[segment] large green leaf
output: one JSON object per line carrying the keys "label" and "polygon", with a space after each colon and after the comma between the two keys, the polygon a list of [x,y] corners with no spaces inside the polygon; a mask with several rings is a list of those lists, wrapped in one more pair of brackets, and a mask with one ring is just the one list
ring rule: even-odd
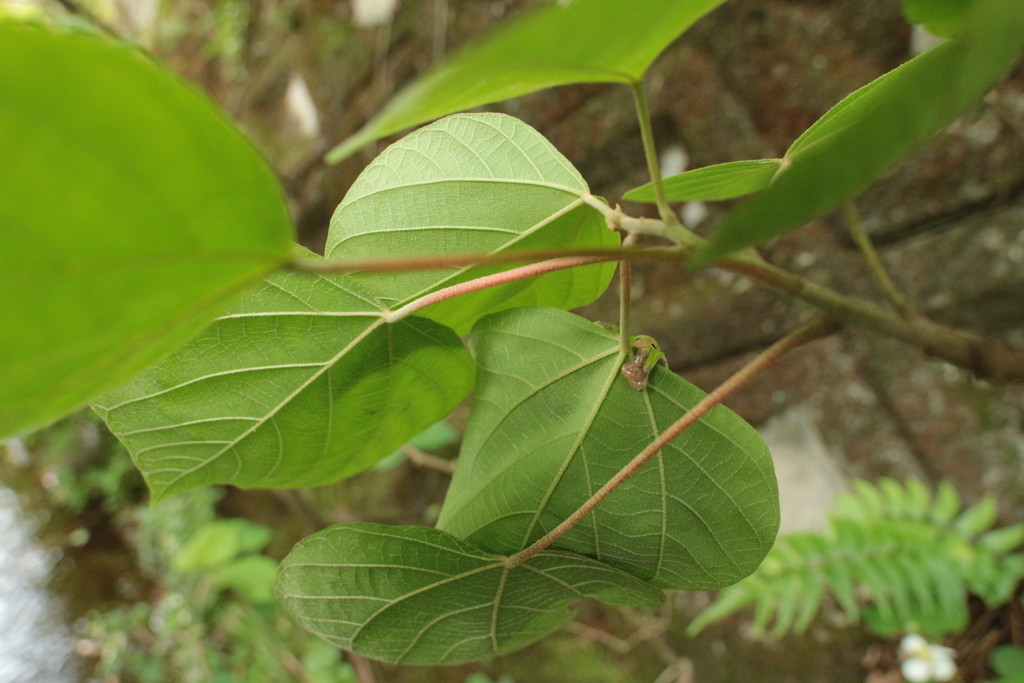
{"label": "large green leaf", "polygon": [[80,406],[92,396],[125,381],[193,335],[233,302],[243,289],[279,267],[289,258],[291,227],[278,183],[259,155],[205,97],[132,48],[83,33],[66,35],[5,21],[0,26],[0,345],[0,436],[42,425]]}
{"label": "large green leaf", "polygon": [[[479,368],[474,403],[458,464],[437,527],[495,553],[511,553],[528,546],[564,520],[641,450],[705,395],[701,391],[662,367],[654,369],[647,390],[634,390],[619,372],[624,359],[614,334],[573,314],[549,309],[516,309],[484,318],[475,327],[469,343]],[[754,429],[721,405],[679,436],[556,543],[557,547],[590,556],[664,588],[706,589],[734,583],[754,570],[771,547],[779,525],[778,493],[770,454]]]}
{"label": "large green leaf", "polygon": [[1018,58],[1024,43],[1024,17],[1019,0],[977,0],[965,19],[965,23],[957,37],[921,55],[851,95],[795,143],[790,155],[792,163],[765,191],[753,198],[724,220],[695,262],[697,266],[795,229],[853,197],[898,160],[947,125],[985,94]]}
{"label": "large green leaf", "polygon": [[168,360],[122,387],[99,398],[94,407],[128,448],[157,500],[168,494],[215,483],[267,488],[313,486],[332,482],[365,469],[449,412],[471,389],[473,371],[471,358],[452,331],[431,321],[411,317],[386,325],[382,305],[345,277],[284,273],[275,276]]}
{"label": "large green leaf", "polygon": [[[664,179],[663,184],[666,197],[669,201],[720,201],[735,198],[758,191],[768,186],[780,167],[782,159],[762,159],[756,160],[730,162],[699,168]],[[631,190],[623,195],[623,200],[652,203],[656,201],[652,185],[648,183]]]}
{"label": "large green leaf", "polygon": [[551,4],[523,15],[451,57],[438,68],[404,89],[375,117],[358,132],[328,153],[328,161],[334,164],[374,140],[442,116],[559,85],[589,82],[637,83],[657,56],[677,37],[701,17],[725,0],[635,0],[626,7],[618,0],[575,0]]}
{"label": "large green leaf", "polygon": [[923,24],[929,31],[937,35],[946,36],[954,35],[963,25],[964,17],[974,0],[903,0],[903,10],[909,22]]}
{"label": "large green leaf", "polygon": [[559,628],[575,616],[568,606],[587,595],[614,605],[658,605],[664,594],[644,582],[586,557],[563,551],[545,551],[517,567],[506,567],[504,559],[435,529],[361,524],[333,526],[301,541],[281,564],[275,589],[282,604],[303,626],[336,646],[379,660],[405,664],[456,664],[518,650]]}
{"label": "large green leaf", "polygon": [[[415,132],[389,147],[358,178],[333,216],[326,253],[333,258],[377,258],[391,256],[431,256],[564,247],[615,248],[620,243],[617,234],[609,230],[601,214],[583,202],[582,195],[589,192],[586,182],[564,157],[536,131],[514,118],[500,114],[468,114],[449,117]],[[572,308],[590,303],[607,288],[615,263],[603,263],[518,281],[437,304],[424,310],[421,314],[465,333],[481,315],[507,308],[536,305]],[[507,269],[509,264],[480,267],[463,267],[400,273],[356,273],[353,278],[387,305],[396,308],[435,289]]]}

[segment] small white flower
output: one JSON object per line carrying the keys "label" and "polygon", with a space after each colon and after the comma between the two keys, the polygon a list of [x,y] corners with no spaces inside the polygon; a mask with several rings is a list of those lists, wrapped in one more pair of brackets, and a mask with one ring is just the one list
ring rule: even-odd
{"label": "small white flower", "polygon": [[952,679],[956,672],[956,666],[953,660],[956,651],[951,648],[931,644],[918,634],[909,634],[903,638],[900,644],[901,670],[904,678],[912,683],[926,683],[931,681],[943,683]]}
{"label": "small white flower", "polygon": [[369,28],[390,23],[397,9],[398,0],[352,0],[352,21],[358,28]]}

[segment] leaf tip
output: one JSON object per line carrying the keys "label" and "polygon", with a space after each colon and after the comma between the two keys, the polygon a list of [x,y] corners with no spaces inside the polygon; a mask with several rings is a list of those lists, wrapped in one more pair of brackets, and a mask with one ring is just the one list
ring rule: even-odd
{"label": "leaf tip", "polygon": [[324,158],[325,163],[329,165],[335,165],[343,161],[374,139],[372,135],[364,133],[365,129],[347,138],[342,142],[330,149],[326,154]]}
{"label": "leaf tip", "polygon": [[646,203],[650,203],[654,201],[653,192],[650,182],[632,189],[622,195],[622,200]]}

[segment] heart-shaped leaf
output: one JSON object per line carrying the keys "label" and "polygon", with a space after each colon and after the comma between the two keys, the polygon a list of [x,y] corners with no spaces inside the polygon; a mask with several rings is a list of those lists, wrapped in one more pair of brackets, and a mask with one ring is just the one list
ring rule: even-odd
{"label": "heart-shaped leaf", "polygon": [[[624,358],[614,334],[573,314],[549,309],[518,309],[486,317],[475,326],[469,345],[479,367],[474,403],[457,467],[437,527],[495,553],[513,553],[529,545],[567,518],[601,486],[705,394],[661,366],[652,371],[647,390],[636,391],[619,372]],[[732,584],[753,571],[771,547],[779,525],[778,493],[770,454],[754,429],[726,408],[718,406],[673,441],[556,542],[555,546],[590,556],[664,588],[706,589]]]}
{"label": "heart-shaped leaf", "polygon": [[681,33],[725,0],[634,0],[626,9],[619,0],[572,0],[537,9],[487,35],[399,93],[373,120],[327,155],[331,164],[342,160],[371,141],[442,116],[559,85],[589,82],[637,83],[655,58]]}
{"label": "heart-shaped leaf", "polygon": [[473,362],[453,331],[430,321],[412,317],[386,325],[382,305],[345,277],[284,273],[268,278],[260,288],[169,359],[123,387],[99,398],[94,407],[128,448],[157,500],[168,494],[221,482],[243,487],[278,488],[321,485],[347,477],[370,466],[450,411],[471,389]]}
{"label": "heart-shaped leaf", "polygon": [[233,303],[243,290],[290,259],[291,226],[277,180],[256,151],[204,96],[133,48],[84,33],[60,34],[14,22],[0,23],[0,283],[0,437],[42,425],[81,406],[94,395],[123,383],[195,334]]}
{"label": "heart-shaped leaf", "polygon": [[[582,177],[548,141],[523,122],[502,114],[469,114],[449,117],[417,131],[392,145],[362,172],[333,216],[326,252],[333,258],[380,258],[390,256],[436,256],[564,247],[616,248],[620,238],[607,228],[603,216],[580,198],[590,191]],[[614,270],[614,263],[604,263],[564,270],[466,295],[426,308],[421,314],[465,333],[482,314],[514,307],[537,305],[572,308],[590,303],[606,289]],[[353,278],[388,306],[396,308],[431,291],[510,268],[510,264],[394,273],[354,273]]]}
{"label": "heart-shaped leaf", "polygon": [[[669,201],[720,201],[735,198],[761,190],[768,186],[780,167],[782,159],[763,159],[723,163],[696,169],[664,179],[663,184],[666,197]],[[631,190],[623,195],[623,200],[652,203],[656,201],[652,185],[648,183]]]}
{"label": "heart-shaped leaf", "polygon": [[404,664],[456,664],[515,651],[555,631],[575,616],[568,606],[587,595],[614,605],[655,606],[664,600],[662,592],[630,575],[579,555],[562,551],[544,551],[517,567],[508,566],[504,557],[491,554],[440,531],[421,527],[398,527],[363,523],[333,526],[301,541],[281,563],[276,588],[280,602],[304,627],[338,647],[380,660]]}
{"label": "heart-shaped leaf", "polygon": [[964,24],[956,37],[919,56],[854,93],[826,115],[790,148],[790,166],[774,180],[770,187],[726,217],[692,265],[697,266],[793,230],[855,196],[893,164],[951,122],[984,95],[1019,57],[1024,44],[1024,16],[1018,0],[976,0],[964,18]]}

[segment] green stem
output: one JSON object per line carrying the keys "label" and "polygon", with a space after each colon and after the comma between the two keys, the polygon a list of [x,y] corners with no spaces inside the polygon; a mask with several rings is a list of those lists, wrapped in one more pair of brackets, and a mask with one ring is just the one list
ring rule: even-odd
{"label": "green stem", "polygon": [[642,81],[636,81],[631,84],[637,114],[640,126],[642,141],[657,205],[661,219],[667,223],[679,223],[678,219],[669,206],[665,195],[655,143],[648,104],[644,93]]}
{"label": "green stem", "polygon": [[874,248],[853,202],[849,201],[843,206],[852,238],[860,250],[875,280],[892,307],[902,318],[909,318],[918,315],[915,308],[898,289],[892,281],[881,262],[877,252]]}
{"label": "green stem", "polygon": [[[623,353],[629,356],[632,351],[632,346],[630,334],[631,290],[632,262],[627,259],[619,261],[619,278],[620,290],[619,294],[620,304],[620,319],[619,323],[620,347]],[[623,247],[632,247],[637,239],[634,235],[630,234],[623,240]]]}
{"label": "green stem", "polygon": [[630,326],[631,284],[631,261],[627,260],[619,261],[620,289],[619,295],[620,303],[620,318],[619,322],[620,344],[623,353],[628,355],[631,354],[632,348],[629,331]]}
{"label": "green stem", "polygon": [[581,197],[585,203],[602,213],[611,229],[621,230],[633,235],[644,235],[661,237],[681,245],[696,246],[704,241],[701,238],[683,226],[677,221],[665,221],[643,217],[636,218],[626,214],[617,206],[613,209],[599,199],[589,194],[585,194]]}
{"label": "green stem", "polygon": [[506,560],[507,566],[517,566],[544,550],[578,523],[612,492],[634,474],[638,469],[666,446],[683,431],[692,425],[739,387],[785,353],[806,343],[833,333],[839,329],[838,325],[823,316],[818,316],[777,342],[761,353],[698,403],[638,454],[591,497],[565,520],[536,542]]}

